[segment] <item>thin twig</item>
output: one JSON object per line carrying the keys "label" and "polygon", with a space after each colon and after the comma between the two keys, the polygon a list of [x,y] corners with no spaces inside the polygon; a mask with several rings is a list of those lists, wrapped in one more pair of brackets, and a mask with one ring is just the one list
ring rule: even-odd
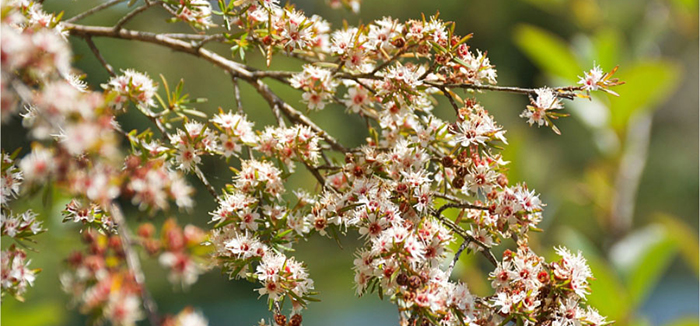
{"label": "thin twig", "polygon": [[444,87],[436,87],[441,90],[443,94],[449,101],[454,110],[456,115],[459,117],[459,107],[455,101],[453,97],[448,89]]}
{"label": "thin twig", "polygon": [[137,8],[130,12],[119,20],[115,25],[114,28],[113,26],[114,31],[120,31],[124,25],[136,16],[151,7],[157,4],[159,2],[147,2],[146,4]]}
{"label": "thin twig", "polygon": [[146,286],[144,273],[141,267],[139,258],[136,252],[132,247],[131,234],[121,210],[117,203],[113,203],[110,208],[111,215],[117,225],[117,229],[121,240],[122,247],[126,257],[127,265],[134,277],[135,282],[138,284],[141,290],[141,298],[143,302],[143,306],[146,311],[151,325],[156,326],[160,325],[160,321],[158,315],[158,309],[156,304]]}
{"label": "thin twig", "polygon": [[[536,89],[507,86],[486,85],[466,84],[442,84],[424,81],[424,84],[438,88],[456,88],[478,90],[495,91],[531,95],[536,95]],[[572,100],[576,97],[575,91],[580,89],[579,87],[575,87],[567,86],[568,87],[553,88],[556,92],[557,97]]]}
{"label": "thin twig", "polygon": [[88,16],[110,7],[126,0],[111,0],[111,1],[104,3],[79,14],[64,21],[64,23],[73,23]]}
{"label": "thin twig", "polygon": [[402,55],[415,46],[416,45],[412,45],[410,46],[406,46],[398,51],[388,60],[379,65],[379,66],[375,67],[371,74],[374,75],[390,65],[390,64],[398,59]]}
{"label": "thin twig", "polygon": [[466,241],[463,241],[459,248],[455,254],[455,255],[447,270],[447,276],[451,275],[454,268],[462,253],[468,246],[470,242],[469,240],[464,240]]}
{"label": "thin twig", "polygon": [[436,214],[442,214],[443,211],[450,208],[474,209],[481,210],[488,210],[488,207],[481,206],[475,205],[468,203],[449,203],[441,206],[436,212]]}
{"label": "thin twig", "polygon": [[[242,103],[238,81],[236,77],[232,75],[231,77],[234,90],[234,97],[236,104],[236,108],[238,113],[243,116],[244,114]],[[248,155],[248,159],[252,159],[254,158],[252,149],[249,145],[244,145],[246,149]]]}
{"label": "thin twig", "polygon": [[462,237],[463,239],[477,244],[483,250],[479,250],[483,256],[487,258],[494,266],[497,266],[497,261],[495,257],[491,251],[490,252],[490,247],[485,244],[472,236],[468,233],[462,228],[449,219],[440,214],[437,214],[435,210],[432,215],[442,222],[443,224]]}
{"label": "thin twig", "polygon": [[215,188],[211,185],[206,177],[198,166],[195,166],[194,171],[196,175],[204,185],[207,190],[214,198],[218,198],[217,192],[216,192]]}
{"label": "thin twig", "polygon": [[115,77],[116,75],[112,66],[106,61],[93,41],[91,37],[86,37],[84,38],[88,46],[91,50],[95,56],[104,68],[106,69],[110,76]]}

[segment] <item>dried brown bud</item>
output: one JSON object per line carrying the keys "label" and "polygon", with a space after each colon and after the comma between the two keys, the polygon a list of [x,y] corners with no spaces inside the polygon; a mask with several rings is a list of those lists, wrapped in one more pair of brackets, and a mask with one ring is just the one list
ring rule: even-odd
{"label": "dried brown bud", "polygon": [[451,57],[450,58],[449,54],[437,54],[435,57],[435,62],[441,65],[444,65],[448,63]]}
{"label": "dried brown bud", "polygon": [[455,171],[456,173],[459,177],[463,177],[467,175],[469,171],[468,170],[465,166],[458,166]]}
{"label": "dried brown bud", "polygon": [[300,314],[297,314],[293,315],[290,322],[290,326],[300,326],[302,322],[302,317]]}
{"label": "dried brown bud", "polygon": [[349,164],[350,163],[354,162],[354,158],[352,154],[350,153],[346,153],[345,158],[345,162]]}
{"label": "dried brown bud", "polygon": [[465,182],[463,178],[459,177],[455,177],[452,182],[452,186],[456,189],[461,189],[465,184]]}
{"label": "dried brown bud", "polygon": [[503,258],[507,260],[511,258],[512,258],[513,254],[514,254],[510,249],[506,249],[503,253]]}
{"label": "dried brown bud", "polygon": [[263,37],[262,42],[264,45],[271,45],[272,43],[272,39],[270,35],[265,35],[267,36]]}
{"label": "dried brown bud", "polygon": [[444,156],[441,160],[442,163],[444,167],[448,168],[453,166],[454,165],[454,161],[452,157],[448,156]]}
{"label": "dried brown bud", "polygon": [[497,183],[503,188],[507,187],[508,183],[509,182],[507,178],[504,174],[500,174],[497,178]]}
{"label": "dried brown bud", "polygon": [[287,322],[287,318],[285,315],[281,314],[275,314],[274,316],[274,320],[276,324],[281,326],[285,326]]}
{"label": "dried brown bud", "polygon": [[409,276],[408,284],[409,288],[416,289],[422,286],[422,281],[420,277],[415,275],[414,275],[410,277]]}
{"label": "dried brown bud", "polygon": [[358,178],[363,176],[364,172],[361,166],[355,166],[353,170],[353,175]]}
{"label": "dried brown bud", "polygon": [[391,42],[393,46],[394,46],[397,48],[402,48],[405,46],[406,42],[404,38],[402,37],[400,37],[395,39]]}
{"label": "dried brown bud", "polygon": [[465,151],[460,152],[458,158],[460,162],[467,163],[467,162],[469,159],[469,152],[465,150]]}
{"label": "dried brown bud", "polygon": [[403,293],[403,297],[405,301],[409,302],[414,300],[416,296],[415,292],[408,291]]}
{"label": "dried brown bud", "polygon": [[426,44],[422,44],[418,47],[417,52],[422,55],[426,55],[430,53],[431,47],[430,45]]}
{"label": "dried brown bud", "polygon": [[405,274],[402,273],[398,275],[396,280],[397,284],[401,285],[402,286],[407,286],[409,282],[409,277]]}

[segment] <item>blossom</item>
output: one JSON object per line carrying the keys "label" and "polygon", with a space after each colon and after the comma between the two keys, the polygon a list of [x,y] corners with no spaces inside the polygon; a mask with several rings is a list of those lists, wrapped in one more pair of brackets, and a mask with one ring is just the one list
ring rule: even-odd
{"label": "blossom", "polygon": [[117,95],[114,100],[114,104],[118,109],[123,108],[126,101],[131,100],[137,105],[143,108],[155,107],[154,97],[157,90],[156,84],[151,80],[149,76],[131,69],[123,70],[123,75],[112,77],[107,84],[102,86],[109,90],[114,91]]}
{"label": "blossom", "polygon": [[591,270],[581,252],[579,250],[576,255],[572,254],[566,247],[555,248],[558,255],[562,257],[559,263],[554,264],[554,273],[556,277],[569,281],[571,290],[578,296],[584,299],[588,293],[588,279],[593,277]]}
{"label": "blossom", "polygon": [[55,167],[52,153],[47,149],[40,147],[34,147],[31,153],[20,160],[19,167],[23,174],[25,179],[28,183],[45,181],[53,171]]}
{"label": "blossom", "polygon": [[600,66],[596,65],[588,72],[584,72],[584,77],[579,76],[579,80],[578,84],[581,84],[581,89],[587,92],[601,90],[613,95],[620,96],[613,91],[609,90],[608,87],[624,84],[625,83],[620,81],[616,78],[611,78],[614,73],[616,72],[618,67],[613,68],[612,72],[604,73]]}
{"label": "blossom", "polygon": [[547,118],[550,111],[555,110],[562,109],[563,106],[557,95],[556,91],[549,88],[544,87],[535,90],[537,97],[535,100],[531,99],[531,105],[528,105],[526,110],[521,113],[520,117],[528,119],[527,121],[529,125],[537,124],[538,126],[549,125],[550,123]]}
{"label": "blossom", "polygon": [[180,1],[180,7],[171,6],[176,13],[175,17],[190,24],[196,28],[203,29],[207,29],[211,27],[216,26],[211,19],[212,10],[211,5],[208,0],[187,0],[183,1]]}

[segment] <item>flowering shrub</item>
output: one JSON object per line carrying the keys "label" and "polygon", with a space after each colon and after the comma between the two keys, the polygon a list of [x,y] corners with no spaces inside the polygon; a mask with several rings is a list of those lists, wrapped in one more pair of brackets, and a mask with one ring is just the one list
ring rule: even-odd
{"label": "flowering shrub", "polygon": [[[216,267],[230,276],[259,284],[258,293],[266,299],[276,325],[300,326],[303,311],[316,296],[311,272],[289,252],[296,242],[312,236],[337,237],[358,234],[363,243],[354,258],[355,286],[358,296],[374,292],[398,305],[401,325],[573,325],[603,325],[609,322],[586,304],[589,280],[593,277],[582,254],[557,247],[560,260],[548,262],[528,247],[528,233],[537,229],[545,204],[524,184],[510,184],[500,150],[507,145],[506,131],[470,93],[498,91],[526,94],[531,100],[521,115],[530,125],[547,126],[560,133],[553,120],[566,116],[562,99],[587,98],[590,91],[606,90],[621,83],[597,66],[584,74],[578,86],[531,89],[497,86],[497,71],[484,52],[466,45],[472,35],[454,35],[455,24],[433,17],[404,21],[386,18],[365,25],[335,29],[320,16],[309,16],[289,5],[283,8],[277,0],[219,1],[216,9],[207,1],[146,1],[110,27],[79,25],[79,20],[121,1],[112,1],[62,22],[59,16],[44,12],[40,3],[20,0],[2,2],[2,122],[20,118],[33,142],[31,151],[19,158],[19,151],[2,156],[2,235],[21,243],[45,231],[34,212],[11,213],[10,202],[30,196],[48,183],[60,188],[72,199],[63,212],[64,222],[78,224],[86,247],[66,258],[66,270],[60,281],[81,312],[115,325],[131,325],[147,317],[152,325],[207,325],[205,317],[188,307],[175,316],[161,316],[145,285],[139,259],[153,256],[167,272],[169,282],[184,287],[195,286],[198,276]],[[95,36],[151,43],[198,57],[226,71],[232,78],[237,103],[211,117],[193,108],[181,82],[173,91],[164,78],[160,86],[146,74],[132,70],[115,71],[92,42]],[[174,207],[192,213],[194,189],[183,176],[194,174],[217,202],[206,230],[167,219],[158,236],[152,223],[142,223],[134,232],[128,227],[118,199],[125,199],[154,218]],[[367,143],[354,149],[346,147],[312,121],[314,112],[339,107],[367,119]],[[27,269],[30,254],[13,245],[2,253],[2,293],[21,299],[39,271]],[[483,256],[495,269],[488,275],[494,292],[485,298],[472,295],[467,283],[451,278],[453,267],[465,250]],[[82,37],[112,77],[98,89],[90,89],[70,64],[71,51],[66,36]],[[171,22],[190,24],[197,32],[186,34],[159,34],[124,28],[135,15],[157,7],[172,14]],[[249,120],[243,109],[237,83],[248,83],[267,101],[278,125],[262,127]],[[277,71],[252,67],[240,62],[249,51],[263,50],[268,66],[277,54],[294,57],[301,62],[299,71]],[[216,190],[200,168],[206,155],[226,161],[234,172],[229,185]],[[117,123],[114,117],[135,109],[150,120],[154,130],[132,130]],[[267,86],[266,79],[275,79],[301,91],[299,109],[284,101]],[[309,171],[318,182],[317,191],[291,190],[284,183],[300,169]],[[443,121],[431,113],[437,99],[445,99],[454,110],[454,121]],[[209,41],[230,45],[234,55],[228,58],[204,47]],[[513,241],[517,251],[506,250],[500,260],[490,250],[504,241]],[[358,1],[331,1],[331,6],[359,9]],[[442,214],[449,209],[460,210],[456,220]],[[455,253],[448,248],[453,242],[461,245]],[[163,86],[166,98],[157,92]]]}

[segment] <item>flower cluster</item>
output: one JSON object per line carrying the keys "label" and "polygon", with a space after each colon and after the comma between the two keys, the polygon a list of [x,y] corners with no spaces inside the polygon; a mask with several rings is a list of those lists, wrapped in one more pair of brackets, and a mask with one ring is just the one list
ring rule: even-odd
{"label": "flower cluster", "polygon": [[0,192],[0,204],[5,205],[18,196],[20,191],[20,187],[24,179],[22,171],[15,165],[13,157],[15,155],[10,155],[2,151],[1,156],[1,168],[0,172],[2,175]]}
{"label": "flower cluster", "polygon": [[29,237],[47,231],[42,227],[42,223],[36,219],[37,215],[30,209],[18,215],[8,214],[10,215],[2,214],[0,216],[0,232],[2,236],[9,236],[10,238],[21,239]]}
{"label": "flower cluster", "polygon": [[240,154],[243,145],[251,146],[257,143],[255,134],[252,129],[254,125],[253,123],[247,120],[246,116],[238,114],[234,114],[230,111],[227,113],[220,112],[209,121],[221,131],[219,138],[221,146],[222,155],[227,158],[234,154]]}
{"label": "flower cluster", "polygon": [[126,183],[126,196],[132,196],[132,203],[139,206],[141,210],[149,210],[153,212],[160,210],[164,210],[169,207],[168,200],[173,200],[179,208],[192,208],[194,204],[191,196],[195,190],[184,180],[182,175],[169,167],[168,162],[161,159],[150,159],[143,161],[139,156],[131,156],[126,159],[125,175],[129,179]]}
{"label": "flower cluster", "polygon": [[64,222],[73,221],[71,222],[92,226],[110,232],[114,232],[116,225],[112,218],[107,214],[97,205],[93,203],[85,204],[76,199],[73,199],[67,204],[65,209],[62,213]]}
{"label": "flower cluster", "polygon": [[290,85],[295,88],[304,90],[302,97],[302,102],[306,103],[308,109],[317,111],[324,109],[328,101],[334,96],[336,88],[338,85],[338,81],[332,78],[332,71],[312,65],[308,64],[303,66],[303,71],[293,76],[290,80]]}
{"label": "flower cluster", "polygon": [[201,245],[205,240],[206,234],[198,227],[191,225],[180,227],[174,219],[168,219],[163,225],[160,235],[160,239],[156,237],[155,228],[151,223],[142,224],[138,229],[137,233],[141,246],[152,256],[158,256],[158,260],[162,266],[169,270],[168,279],[173,285],[179,285],[183,288],[187,289],[196,282],[200,274],[207,270],[198,256],[202,254],[203,248]]}
{"label": "flower cluster", "polygon": [[157,91],[157,85],[145,74],[127,68],[122,75],[113,77],[102,87],[107,90],[114,93],[112,105],[117,109],[123,109],[129,100],[136,105],[144,109],[155,106],[155,102],[154,97]]}
{"label": "flower cluster", "polygon": [[196,28],[205,30],[211,27],[215,27],[217,25],[212,22],[212,10],[210,2],[205,0],[186,0],[182,1],[165,1],[169,3],[169,7],[172,11],[175,20],[179,20],[187,23]]}
{"label": "flower cluster", "polygon": [[78,305],[82,311],[100,320],[105,320],[115,325],[131,326],[144,317],[141,305],[140,293],[143,289],[127,266],[125,255],[121,238],[117,235],[104,235],[91,228],[83,232],[83,240],[88,249],[84,252],[76,251],[70,255],[66,261],[71,270],[61,274],[61,281],[64,291],[72,295],[74,304]]}
{"label": "flower cluster", "polygon": [[319,139],[315,133],[308,127],[297,125],[287,128],[281,127],[277,128],[267,127],[258,138],[256,149],[268,157],[274,157],[279,159],[288,166],[291,171],[294,171],[293,158],[312,166],[316,164],[320,156],[319,145]]}
{"label": "flower cluster", "polygon": [[580,252],[576,256],[563,247],[557,248],[557,253],[562,257],[559,261],[549,264],[545,263],[543,258],[536,255],[526,246],[520,246],[516,252],[506,251],[503,260],[490,275],[496,293],[491,301],[491,305],[501,315],[509,316],[526,325],[533,325],[541,321],[548,320],[553,325],[561,326],[570,325],[604,325],[608,323],[594,308],[588,307],[584,309],[580,304],[586,299],[588,280],[592,278],[592,274]]}
{"label": "flower cluster", "polygon": [[26,292],[28,287],[33,285],[37,273],[39,273],[41,269],[29,269],[28,266],[30,262],[27,258],[26,253],[22,250],[16,248],[14,244],[6,250],[0,251],[0,282],[2,291],[0,292],[3,297],[7,294],[14,296],[18,300],[23,301],[22,295]]}
{"label": "flower cluster", "polygon": [[535,124],[539,127],[543,125],[548,126],[552,124],[550,120],[552,118],[557,118],[556,113],[552,110],[559,110],[563,108],[563,106],[556,92],[549,88],[544,87],[535,90],[537,97],[536,99],[530,98],[531,105],[528,105],[526,110],[519,116],[528,119],[527,123],[531,125]]}

